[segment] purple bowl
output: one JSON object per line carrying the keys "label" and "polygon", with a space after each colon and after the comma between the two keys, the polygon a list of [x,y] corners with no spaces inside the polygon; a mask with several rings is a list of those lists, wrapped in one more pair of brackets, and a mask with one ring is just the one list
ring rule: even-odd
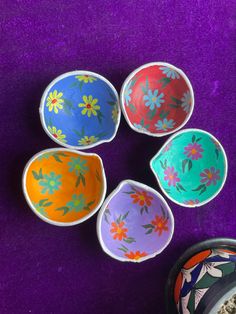
{"label": "purple bowl", "polygon": [[130,180],[126,180],[121,182],[118,186],[106,199],[98,215],[97,222],[97,232],[100,243],[105,253],[120,261],[141,262],[150,258],[154,257],[162,252],[170,242],[173,235],[174,227],[174,219],[171,210],[163,197],[155,190],[148,186],[138,182]]}

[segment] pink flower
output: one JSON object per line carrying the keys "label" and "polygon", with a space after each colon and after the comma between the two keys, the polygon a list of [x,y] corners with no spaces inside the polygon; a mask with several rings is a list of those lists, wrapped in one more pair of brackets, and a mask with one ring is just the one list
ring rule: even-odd
{"label": "pink flower", "polygon": [[209,168],[211,169],[206,169],[200,174],[201,178],[202,176],[201,183],[206,183],[206,186],[212,185],[210,184],[216,185],[218,179],[219,180],[220,178],[219,173],[220,171],[215,169],[214,167]]}
{"label": "pink flower", "polygon": [[178,177],[178,173],[176,172],[175,171],[174,167],[167,167],[164,172],[165,175],[164,180],[167,181],[168,181],[168,185],[171,186],[171,185],[176,186],[176,183],[180,181],[180,179]]}
{"label": "pink flower", "polygon": [[197,199],[193,200],[184,201],[184,204],[188,205],[192,205],[199,204],[199,200]]}
{"label": "pink flower", "polygon": [[191,158],[192,160],[196,160],[200,158],[202,158],[202,156],[201,152],[203,152],[204,151],[201,146],[201,144],[199,144],[195,142],[195,143],[191,144],[193,143],[188,144],[184,149],[185,150],[184,153],[185,155],[186,153],[187,157]]}
{"label": "pink flower", "polygon": [[163,148],[163,152],[166,152],[170,150],[168,149],[170,149],[172,145],[172,141],[171,141]]}

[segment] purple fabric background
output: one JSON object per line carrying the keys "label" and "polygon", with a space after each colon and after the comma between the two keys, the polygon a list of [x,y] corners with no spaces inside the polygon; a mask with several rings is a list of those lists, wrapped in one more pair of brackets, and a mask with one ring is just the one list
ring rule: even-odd
{"label": "purple fabric background", "polygon": [[[235,59],[236,5],[235,0],[205,1],[156,1],[152,0],[122,1],[81,0],[59,1],[2,0],[0,5],[1,27],[1,80],[0,84],[1,106],[1,151],[0,254],[0,313],[79,313],[84,314],[105,313],[164,313],[164,288],[169,270],[181,253],[192,244],[210,237],[223,236],[236,237],[235,198],[235,187],[236,177],[235,156],[236,150],[235,133],[236,63]],[[195,112],[186,127],[201,128],[213,133],[224,145],[229,161],[229,175],[222,193],[210,203],[198,209],[182,208],[169,201],[175,217],[176,228],[173,240],[167,249],[158,257],[137,265],[119,262],[105,255],[99,246],[96,235],[96,215],[81,225],[66,228],[54,227],[39,220],[27,206],[21,191],[21,175],[25,164],[32,155],[43,149],[56,146],[43,131],[39,120],[38,107],[43,90],[52,79],[63,72],[79,69],[88,69],[104,75],[119,89],[126,76],[137,67],[149,61],[167,61],[183,69],[191,80],[195,93]],[[158,189],[155,179],[148,166],[149,161],[166,139],[156,139],[136,133],[130,129],[122,117],[118,135],[112,143],[100,146],[92,150],[103,157],[108,181],[108,194],[123,179],[128,178],[140,181]]]}

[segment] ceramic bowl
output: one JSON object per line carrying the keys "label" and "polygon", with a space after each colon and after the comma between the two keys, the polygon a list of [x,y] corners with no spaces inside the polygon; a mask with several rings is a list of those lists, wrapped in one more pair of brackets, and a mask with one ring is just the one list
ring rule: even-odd
{"label": "ceramic bowl", "polygon": [[130,180],[126,180],[121,182],[117,188],[111,193],[105,201],[99,213],[97,221],[97,231],[99,240],[102,247],[105,252],[112,257],[120,261],[129,262],[140,262],[156,256],[164,250],[171,240],[174,228],[174,219],[171,211],[167,203],[159,193],[150,187],[135,181]]}
{"label": "ceramic bowl", "polygon": [[74,150],[55,148],[57,149],[48,149],[40,152],[31,158],[24,169],[23,178],[23,189],[25,197],[29,205],[36,215],[46,222],[60,226],[68,226],[80,223],[91,217],[100,207],[105,197],[106,191],[106,179],[102,161],[98,155],[82,153]]}
{"label": "ceramic bowl", "polygon": [[155,62],[146,64],[132,72],[127,78],[124,83],[121,90],[121,107],[126,120],[130,127],[135,131],[149,135],[158,137],[170,134],[182,128],[188,121],[193,111],[194,105],[194,95],[191,83],[183,71],[170,64],[162,62]]}
{"label": "ceramic bowl", "polygon": [[166,289],[166,302],[168,314],[216,314],[226,300],[236,293],[236,239],[217,238],[205,241],[197,244],[187,250],[177,261],[169,274]]}
{"label": "ceramic bowl", "polygon": [[120,110],[118,100],[118,95],[112,84],[102,76],[92,72],[86,71],[76,71],[63,74],[52,81],[46,89],[42,97],[40,107],[40,116],[43,127],[45,131],[56,143],[69,148],[80,149],[80,150],[93,147],[105,142],[109,142],[115,137],[120,121]]}
{"label": "ceramic bowl", "polygon": [[203,205],[213,199],[221,190],[225,182],[227,174],[227,158],[224,149],[216,138],[208,132],[197,129],[187,129],[177,133],[170,137],[160,150],[153,158],[150,163],[151,168],[163,192],[170,199],[177,204],[188,207],[195,207]]}

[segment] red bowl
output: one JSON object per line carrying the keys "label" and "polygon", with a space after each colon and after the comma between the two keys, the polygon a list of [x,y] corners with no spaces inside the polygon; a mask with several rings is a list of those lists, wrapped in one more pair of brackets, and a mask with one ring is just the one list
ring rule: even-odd
{"label": "red bowl", "polygon": [[140,133],[158,137],[170,134],[182,128],[188,121],[193,111],[194,105],[194,95],[191,83],[183,71],[170,64],[162,62],[155,62],[143,65],[131,73],[124,82],[121,91],[121,107],[126,120],[132,129]]}

